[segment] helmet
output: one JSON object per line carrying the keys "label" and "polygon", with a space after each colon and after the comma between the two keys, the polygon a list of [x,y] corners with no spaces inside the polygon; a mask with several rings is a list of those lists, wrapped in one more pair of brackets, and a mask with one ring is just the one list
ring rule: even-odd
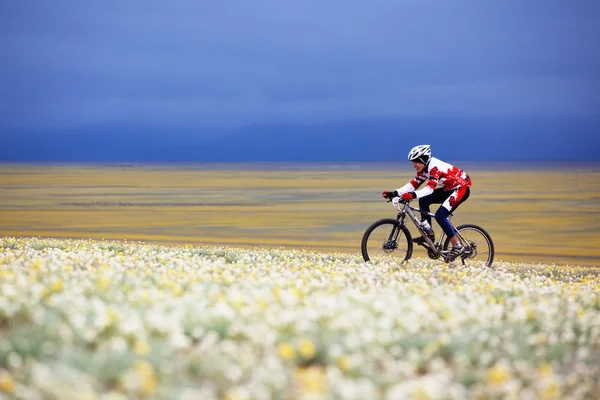
{"label": "helmet", "polygon": [[430,145],[420,145],[413,147],[410,151],[408,155],[408,160],[411,161],[418,162],[423,164],[427,164],[431,157],[431,150]]}

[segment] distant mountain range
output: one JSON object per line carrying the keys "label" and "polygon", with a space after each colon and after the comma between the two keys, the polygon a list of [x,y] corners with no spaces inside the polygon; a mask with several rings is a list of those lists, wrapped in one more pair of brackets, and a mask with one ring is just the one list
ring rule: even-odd
{"label": "distant mountain range", "polygon": [[154,130],[117,127],[54,131],[4,131],[0,151],[0,161],[26,162],[167,162],[296,161],[300,162],[321,161],[391,161],[405,158],[410,148],[417,144],[431,144],[435,155],[441,158],[470,161],[491,161],[600,160],[600,119],[534,118],[503,119],[485,118],[407,118],[392,120],[369,119],[312,124],[257,124],[207,139],[205,132],[185,130]]}

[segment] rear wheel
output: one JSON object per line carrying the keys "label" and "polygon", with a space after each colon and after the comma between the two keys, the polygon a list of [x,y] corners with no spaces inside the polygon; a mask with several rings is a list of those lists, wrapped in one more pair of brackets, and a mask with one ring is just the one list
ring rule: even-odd
{"label": "rear wheel", "polygon": [[366,262],[382,259],[390,259],[403,262],[411,258],[413,247],[412,238],[410,232],[406,226],[402,225],[396,220],[391,218],[377,221],[367,228],[363,236],[361,247],[363,258]]}
{"label": "rear wheel", "polygon": [[[470,224],[465,224],[455,228],[458,233],[459,240],[464,247],[465,245],[465,252],[461,257],[464,264],[474,265],[479,265],[487,267],[491,267],[494,257],[494,244],[489,234],[482,228],[476,225]],[[444,243],[443,250],[448,250],[450,245],[450,238],[446,238]]]}

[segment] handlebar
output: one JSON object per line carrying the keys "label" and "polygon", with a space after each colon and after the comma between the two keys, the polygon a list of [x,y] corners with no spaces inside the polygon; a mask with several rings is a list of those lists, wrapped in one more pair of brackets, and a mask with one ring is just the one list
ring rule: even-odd
{"label": "handlebar", "polygon": [[[402,204],[406,204],[410,203],[400,198],[401,199],[397,202]],[[393,199],[388,199],[387,202],[388,203],[393,201]]]}

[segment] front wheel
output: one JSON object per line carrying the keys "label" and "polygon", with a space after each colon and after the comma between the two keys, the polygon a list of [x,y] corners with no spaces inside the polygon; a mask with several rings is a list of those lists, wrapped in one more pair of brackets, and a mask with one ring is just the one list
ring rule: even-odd
{"label": "front wheel", "polygon": [[396,220],[391,218],[377,221],[367,228],[363,236],[361,247],[363,258],[366,262],[382,257],[392,257],[401,260],[402,262],[411,258],[413,247],[412,238],[410,232],[406,226],[401,224]]}
{"label": "front wheel", "polygon": [[[461,257],[464,264],[468,263],[471,265],[483,265],[486,267],[491,267],[494,257],[494,244],[489,234],[482,228],[476,225],[470,224],[465,224],[455,228],[460,242],[465,248],[465,252]],[[447,237],[444,243],[443,250],[448,250],[450,245],[450,238]]]}

